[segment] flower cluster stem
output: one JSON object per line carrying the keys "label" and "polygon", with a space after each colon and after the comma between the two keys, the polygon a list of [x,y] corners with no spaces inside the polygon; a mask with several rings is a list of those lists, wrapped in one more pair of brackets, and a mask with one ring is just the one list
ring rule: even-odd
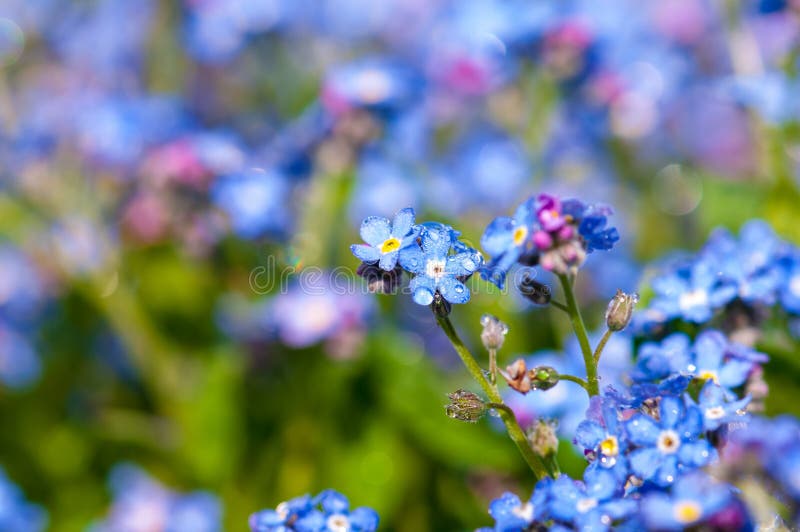
{"label": "flower cluster stem", "polygon": [[589,340],[587,331],[576,300],[571,279],[565,274],[558,275],[564,293],[569,316],[574,330],[579,342],[586,370],[587,382],[586,390],[590,397],[595,396],[599,394],[599,387],[597,371],[597,364]]}
{"label": "flower cluster stem", "polygon": [[[461,340],[448,316],[437,316],[437,320],[454,347],[467,369],[483,390],[495,408],[506,427],[508,433],[537,479],[541,478],[558,470],[556,464],[547,464],[544,458],[534,452],[524,432],[510,409],[504,405],[502,398],[497,388],[488,381],[482,369],[468,349]],[[498,406],[502,404],[505,408]]]}

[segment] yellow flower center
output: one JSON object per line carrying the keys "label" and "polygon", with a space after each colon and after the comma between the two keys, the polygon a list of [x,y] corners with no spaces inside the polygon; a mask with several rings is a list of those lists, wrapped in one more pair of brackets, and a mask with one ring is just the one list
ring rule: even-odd
{"label": "yellow flower center", "polygon": [[394,237],[390,237],[383,242],[380,246],[380,252],[383,254],[389,253],[398,249],[401,244],[400,240]]}
{"label": "yellow flower center", "polygon": [[673,513],[675,520],[684,525],[696,522],[702,515],[702,510],[699,504],[693,501],[680,501],[674,506]]}
{"label": "yellow flower center", "polygon": [[602,454],[610,457],[617,456],[619,452],[619,446],[617,438],[615,436],[611,435],[601,442],[599,447]]}
{"label": "yellow flower center", "polygon": [[719,384],[718,376],[716,372],[709,370],[703,370],[698,373],[697,378],[705,381],[710,380],[715,383]]}
{"label": "yellow flower center", "polygon": [[513,234],[513,241],[514,245],[518,246],[524,243],[526,236],[527,238],[528,230],[525,226],[521,226],[516,229]]}

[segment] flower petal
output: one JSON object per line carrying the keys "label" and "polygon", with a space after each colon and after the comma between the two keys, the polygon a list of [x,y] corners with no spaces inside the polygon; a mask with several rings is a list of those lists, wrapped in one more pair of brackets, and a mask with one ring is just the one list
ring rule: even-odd
{"label": "flower petal", "polygon": [[661,399],[660,407],[659,408],[661,425],[666,428],[673,428],[683,417],[685,409],[682,399],[671,396],[666,396]]}
{"label": "flower petal", "polygon": [[585,449],[595,449],[598,444],[605,438],[605,429],[595,422],[585,420],[578,425],[575,434],[575,441]]}
{"label": "flower petal", "polygon": [[354,256],[364,262],[370,263],[374,263],[380,259],[380,252],[375,248],[368,245],[360,244],[353,244],[350,249]]}
{"label": "flower petal", "polygon": [[449,302],[455,304],[463,304],[470,300],[470,291],[465,285],[453,277],[446,276],[439,280],[437,287],[443,298]]}
{"label": "flower petal", "polygon": [[654,447],[636,449],[629,456],[631,468],[635,475],[645,480],[653,478],[663,459],[663,455]]}
{"label": "flower petal", "polygon": [[363,221],[360,230],[361,238],[367,243],[373,246],[378,246],[391,236],[389,220],[385,218],[376,216],[370,216]]}
{"label": "flower petal", "polygon": [[497,217],[488,225],[481,238],[481,246],[484,251],[493,257],[501,254],[510,248],[513,243],[513,236],[515,224],[511,218],[505,217]]}
{"label": "flower petal", "polygon": [[625,425],[629,436],[629,440],[636,445],[647,446],[655,445],[659,434],[662,431],[652,418],[641,414],[635,414]]}
{"label": "flower petal", "polygon": [[413,208],[406,208],[401,210],[395,215],[392,226],[391,235],[397,238],[401,239],[411,232],[415,219],[415,213]]}
{"label": "flower petal", "polygon": [[396,266],[398,258],[399,253],[400,252],[396,250],[391,252],[381,255],[379,262],[380,268],[386,271],[390,271]]}

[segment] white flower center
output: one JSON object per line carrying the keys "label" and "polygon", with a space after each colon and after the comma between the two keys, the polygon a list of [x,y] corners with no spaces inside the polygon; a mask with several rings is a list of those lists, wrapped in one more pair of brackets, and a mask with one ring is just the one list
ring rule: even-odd
{"label": "white flower center", "polygon": [[512,509],[512,513],[517,516],[526,521],[533,521],[534,507],[530,502],[526,502]]}
{"label": "white flower center", "polygon": [[706,409],[705,414],[706,418],[714,420],[722,418],[725,414],[724,408],[720,406],[710,407],[710,408]]}
{"label": "white flower center", "polygon": [[364,101],[368,103],[376,103],[384,99],[389,94],[391,85],[385,74],[377,70],[367,70],[359,74],[356,81],[357,92]]}
{"label": "white flower center", "polygon": [[800,273],[790,278],[788,285],[789,292],[796,296],[800,296]]}
{"label": "white flower center", "polygon": [[585,513],[592,509],[596,507],[598,503],[597,499],[591,498],[584,498],[577,501],[576,508],[579,513]]}
{"label": "white flower center", "polygon": [[657,449],[664,454],[671,454],[676,453],[681,443],[679,435],[673,430],[663,430],[660,434],[657,441]]}
{"label": "white flower center", "polygon": [[679,306],[683,312],[696,307],[708,305],[708,295],[706,291],[701,289],[691,291],[681,294],[679,301]]}
{"label": "white flower center", "polygon": [[326,523],[327,529],[333,532],[348,532],[350,529],[350,523],[348,517],[342,514],[334,514],[329,516]]}
{"label": "white flower center", "polygon": [[444,275],[445,272],[446,260],[441,260],[432,259],[426,262],[426,275],[436,280],[441,279]]}

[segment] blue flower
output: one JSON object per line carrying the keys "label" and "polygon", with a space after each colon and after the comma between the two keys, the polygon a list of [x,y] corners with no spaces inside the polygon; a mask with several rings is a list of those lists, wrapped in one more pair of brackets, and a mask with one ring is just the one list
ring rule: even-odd
{"label": "blue flower", "polygon": [[660,344],[649,342],[641,346],[636,367],[632,374],[633,380],[644,381],[663,379],[675,375],[685,375],[701,380],[711,380],[726,388],[733,388],[742,385],[756,364],[766,361],[766,356],[740,344],[729,342],[721,332],[714,330],[707,330],[700,334],[690,348],[688,336],[681,333],[674,333],[663,340]]}
{"label": "blue flower", "polygon": [[481,246],[485,252],[492,256],[492,260],[480,271],[483,278],[497,285],[501,290],[504,286],[505,277],[512,266],[519,260],[522,255],[536,251],[532,240],[535,218],[533,197],[518,206],[513,218],[507,217],[497,217],[486,228],[481,238]]}
{"label": "blue flower", "polygon": [[739,420],[745,415],[744,410],[750,401],[749,397],[739,400],[730,392],[716,383],[712,380],[708,380],[703,387],[698,398],[698,406],[703,413],[704,427],[704,431],[711,431],[715,430],[724,424]]}
{"label": "blue flower", "polygon": [[700,441],[699,437],[703,429],[703,415],[695,405],[685,405],[682,399],[670,396],[661,397],[658,420],[643,414],[636,414],[624,424],[630,443],[637,448],[628,455],[632,472],[640,478],[661,486],[666,486],[674,482],[684,471],[706,465],[715,457],[716,452],[705,439]]}
{"label": "blue flower", "polygon": [[242,238],[251,239],[265,234],[281,234],[289,227],[291,218],[287,205],[290,189],[289,181],[282,174],[272,171],[268,172],[254,169],[226,176],[219,179],[212,190],[212,200],[219,208],[228,215],[233,231]]}
{"label": "blue flower", "polygon": [[605,531],[611,529],[613,523],[629,516],[637,508],[634,500],[620,498],[622,490],[622,485],[612,472],[598,468],[589,468],[585,471],[583,483],[577,482],[563,474],[552,483],[548,505],[550,516],[585,532]]}
{"label": "blue flower", "polygon": [[414,225],[415,214],[413,209],[406,208],[401,210],[396,214],[392,223],[386,218],[375,216],[368,217],[362,222],[360,230],[361,237],[367,244],[355,244],[351,246],[351,252],[362,261],[368,263],[378,263],[381,269],[388,271],[394,269],[402,252],[410,250],[410,246],[414,245],[419,231]]}
{"label": "blue flower", "polygon": [[701,253],[707,262],[716,266],[722,279],[736,287],[736,297],[749,304],[758,303],[771,305],[775,302],[777,289],[782,279],[779,262],[784,245],[767,223],[760,220],[752,220],[744,225],[740,231],[738,241],[726,230],[718,230],[714,232]]}
{"label": "blue flower", "polygon": [[22,490],[9,479],[2,468],[0,468],[0,529],[5,531],[18,532],[40,532],[44,530],[47,522],[47,515],[43,508],[27,501]]}
{"label": "blue flower", "polygon": [[[416,276],[411,280],[410,287],[414,301],[422,306],[432,304],[436,291],[449,303],[466,303],[470,298],[470,291],[462,281],[474,273],[481,265],[481,256],[476,251],[462,244],[454,244],[455,232],[447,226],[439,224],[423,228],[420,240],[420,247],[410,247],[407,252],[400,256],[400,265]],[[452,249],[455,254],[450,254]]]}
{"label": "blue flower", "polygon": [[670,493],[659,491],[650,492],[643,499],[641,503],[641,512],[648,529],[669,531],[676,530],[684,530],[694,525],[705,522],[711,517],[722,510],[734,500],[731,486],[717,482],[705,473],[697,471],[683,476],[675,482]]}
{"label": "blue flower", "polygon": [[783,261],[783,266],[784,272],[782,285],[779,290],[781,305],[789,312],[793,314],[800,314],[800,249],[795,248]]}
{"label": "blue flower", "polygon": [[178,493],[166,488],[139,468],[129,464],[121,464],[112,469],[109,482],[114,498],[107,518],[92,528],[92,532],[112,532],[129,528],[132,522],[140,523],[145,527],[156,524],[165,532],[182,532],[186,530],[201,532],[219,532],[221,528],[222,510],[218,498],[208,492]]}
{"label": "blue flower", "polygon": [[288,532],[292,531],[303,532],[372,532],[378,529],[379,517],[375,511],[367,507],[360,507],[350,511],[348,499],[343,495],[331,489],[322,492],[314,498],[304,495],[279,504],[275,510],[268,509],[252,514],[249,520],[251,532]]}
{"label": "blue flower", "polygon": [[704,323],[712,317],[714,310],[723,306],[732,300],[737,294],[736,286],[729,282],[722,282],[717,268],[708,262],[702,259],[691,263],[680,265],[669,271],[663,273],[652,280],[652,287],[655,293],[655,297],[651,302],[650,306],[664,315],[665,319],[682,318],[693,323]]}
{"label": "blue flower", "polygon": [[543,516],[546,509],[545,504],[550,480],[546,479],[539,482],[531,497],[528,501],[522,502],[518,496],[507,491],[500,497],[490,502],[489,512],[496,522],[492,530],[499,532],[521,532],[529,529],[532,524]]}
{"label": "blue flower", "polygon": [[598,421],[587,419],[580,423],[575,432],[575,441],[587,451],[593,452],[597,460],[593,463],[598,467],[613,471],[619,482],[624,483],[628,475],[627,461],[624,456],[627,449],[627,438],[618,417],[616,405],[613,400],[604,399],[600,406],[600,413]]}
{"label": "blue flower", "polygon": [[310,495],[306,494],[281,503],[274,509],[266,509],[252,514],[249,519],[249,525],[252,532],[283,532],[291,530],[290,525],[294,523],[300,518],[306,515],[313,509],[314,505],[313,499]]}

